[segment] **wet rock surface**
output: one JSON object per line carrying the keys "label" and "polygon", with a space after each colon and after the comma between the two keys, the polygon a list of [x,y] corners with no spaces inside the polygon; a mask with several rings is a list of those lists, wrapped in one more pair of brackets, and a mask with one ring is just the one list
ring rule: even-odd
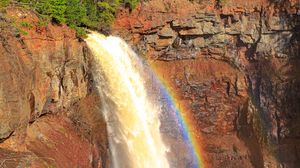
{"label": "wet rock surface", "polygon": [[[179,104],[187,108],[198,128],[196,135],[202,138],[203,154],[208,167],[288,167],[295,168],[300,166],[299,149],[300,140],[299,135],[299,99],[299,71],[300,39],[299,32],[300,28],[299,1],[276,1],[260,0],[248,2],[236,0],[219,1],[205,0],[198,2],[162,0],[154,0],[143,2],[134,10],[130,13],[125,10],[120,12],[114,26],[114,33],[124,38],[140,55],[148,60],[156,70],[169,84],[172,91],[178,95]],[[168,134],[167,141],[175,146],[179,144],[172,136]]]}

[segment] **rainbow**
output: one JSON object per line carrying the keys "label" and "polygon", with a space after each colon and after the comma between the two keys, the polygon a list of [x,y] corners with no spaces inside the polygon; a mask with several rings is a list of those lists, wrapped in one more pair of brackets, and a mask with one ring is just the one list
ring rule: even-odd
{"label": "rainbow", "polygon": [[173,109],[174,109],[177,120],[181,130],[183,136],[185,140],[187,140],[190,146],[189,147],[190,152],[193,156],[197,163],[191,168],[201,168],[208,167],[205,163],[205,159],[203,155],[204,152],[202,146],[201,142],[202,142],[201,138],[198,132],[196,135],[196,126],[195,121],[191,118],[189,114],[189,110],[185,107],[182,105],[184,104],[179,102],[179,96],[177,95],[170,82],[167,81],[159,70],[160,69],[153,64],[146,60],[147,64],[151,67],[150,71],[155,74],[157,84],[161,87],[160,89],[162,96],[167,100],[165,101],[169,104],[167,105]]}

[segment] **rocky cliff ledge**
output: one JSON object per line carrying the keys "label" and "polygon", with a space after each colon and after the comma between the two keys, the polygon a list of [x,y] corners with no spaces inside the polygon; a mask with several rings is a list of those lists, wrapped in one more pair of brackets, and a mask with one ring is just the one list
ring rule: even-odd
{"label": "rocky cliff ledge", "polygon": [[107,139],[105,122],[101,116],[99,108],[99,97],[94,92],[89,53],[84,43],[79,41],[76,37],[74,31],[63,25],[53,25],[55,24],[42,25],[36,15],[28,10],[12,8],[7,10],[7,14],[0,14],[0,55],[1,59],[0,66],[0,148],[0,167],[102,167],[107,167],[109,162]]}
{"label": "rocky cliff ledge", "polygon": [[124,10],[120,12],[114,26],[114,33],[126,39],[140,55],[148,59],[150,63],[157,67],[164,77],[180,95],[180,102],[188,106],[198,124],[198,133],[203,139],[204,155],[210,167],[284,167],[295,168],[300,166],[300,105],[300,61],[300,3],[296,0],[277,1],[259,0],[248,1],[240,0],[226,0],[222,1],[204,0],[193,1],[183,0],[153,0],[143,2],[133,11]]}

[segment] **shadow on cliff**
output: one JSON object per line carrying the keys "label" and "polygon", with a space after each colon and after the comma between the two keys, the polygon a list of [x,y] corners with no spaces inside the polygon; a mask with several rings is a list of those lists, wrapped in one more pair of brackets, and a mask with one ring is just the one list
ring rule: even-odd
{"label": "shadow on cliff", "polygon": [[[239,132],[239,136],[248,146],[251,153],[250,159],[255,167],[264,167],[270,160],[273,161],[271,156],[265,156],[269,154],[273,155],[276,163],[281,167],[300,167],[300,159],[298,155],[300,151],[300,123],[300,108],[299,104],[300,100],[300,24],[300,16],[295,14],[288,14],[285,10],[279,13],[280,24],[283,28],[288,22],[292,27],[291,31],[291,36],[287,37],[283,36],[281,41],[277,41],[281,50],[274,55],[265,55],[257,52],[257,45],[259,45],[259,41],[246,53],[249,60],[249,65],[247,68],[248,91],[251,99],[240,109],[238,123],[242,123]],[[276,5],[283,5],[284,1],[271,1]]]}
{"label": "shadow on cliff", "polygon": [[276,150],[276,154],[277,158],[284,166],[289,167],[300,167],[300,155],[299,157],[300,149],[300,123],[299,125],[300,117],[300,108],[299,104],[300,100],[300,31],[300,16],[298,15],[296,19],[296,24],[294,28],[294,32],[290,40],[290,43],[285,46],[286,50],[284,52],[288,55],[287,70],[284,75],[286,78],[282,83],[280,90],[279,90],[282,94],[277,95],[280,102],[277,103],[278,113],[277,117],[278,129],[277,133],[278,135],[278,145]]}

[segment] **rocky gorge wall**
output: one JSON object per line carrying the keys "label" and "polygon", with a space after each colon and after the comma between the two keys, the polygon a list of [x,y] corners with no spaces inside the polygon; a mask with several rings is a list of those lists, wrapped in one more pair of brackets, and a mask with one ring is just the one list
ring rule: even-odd
{"label": "rocky gorge wall", "polygon": [[84,42],[80,41],[76,36],[74,31],[64,25],[42,24],[35,13],[19,8],[8,8],[6,13],[0,13],[0,55],[1,59],[0,68],[0,167],[96,167],[103,168],[109,166],[109,157],[106,126],[100,111],[99,97],[94,90],[91,69],[91,57]]}
{"label": "rocky gorge wall", "polygon": [[[147,59],[178,95],[180,104],[187,106],[197,124],[196,135],[202,137],[203,154],[207,167],[280,167],[295,168],[300,166],[300,139],[299,110],[300,95],[299,57],[300,53],[299,34],[300,10],[299,1],[295,0],[280,1],[256,0],[251,1],[235,0],[214,1],[210,0],[151,0],[142,2],[133,10],[121,9],[113,26],[113,34],[121,36],[143,57]],[[96,93],[93,85],[92,60],[85,43],[75,37],[75,32],[63,25],[41,25],[35,14],[27,10],[11,8],[4,14],[0,14],[0,124],[0,167],[77,167],[109,167],[110,161],[105,123],[100,113],[100,98]],[[174,149],[178,148],[176,140],[170,138]],[[188,165],[178,165],[182,167],[188,167]],[[30,23],[27,27],[23,22]]]}
{"label": "rocky gorge wall", "polygon": [[[170,84],[180,97],[180,103],[188,107],[197,123],[197,135],[203,138],[204,157],[208,167],[300,167],[300,139],[299,110],[300,94],[299,67],[300,45],[300,2],[295,0],[279,1],[257,0],[253,1],[231,0],[220,1],[204,0],[195,1],[181,0],[151,0],[142,2],[135,10],[131,11],[125,9],[119,13],[113,27],[113,34],[123,37],[136,51],[153,65]],[[176,145],[170,147],[176,148]]]}

